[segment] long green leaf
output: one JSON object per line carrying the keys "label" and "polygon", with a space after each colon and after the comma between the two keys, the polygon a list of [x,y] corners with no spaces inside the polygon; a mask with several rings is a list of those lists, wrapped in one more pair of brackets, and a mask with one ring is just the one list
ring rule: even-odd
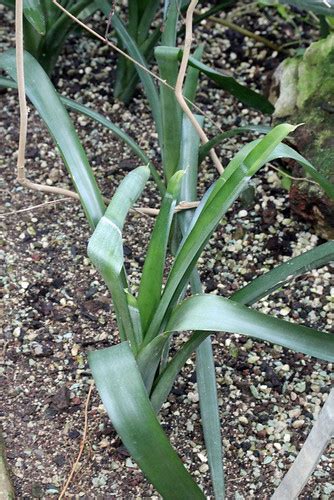
{"label": "long green leaf", "polygon": [[224,500],[225,496],[225,484],[223,462],[223,455],[221,429],[219,414],[218,398],[216,384],[215,365],[214,361],[211,340],[208,336],[198,347],[196,353],[196,363],[197,383],[203,432],[205,441],[212,480],[216,500]]}
{"label": "long green leaf", "polygon": [[[215,82],[218,87],[227,91],[247,106],[257,109],[266,114],[272,114],[274,110],[273,105],[262,95],[239,83],[232,77],[213,69],[193,57],[189,57],[189,64],[198,69],[210,79]],[[182,58],[182,53],[178,56]]]}
{"label": "long green leaf", "polygon": [[183,172],[176,172],[169,182],[166,194],[163,199],[161,207],[153,230],[146,256],[138,296],[138,305],[142,322],[142,328],[145,335],[146,331],[156,308],[160,300],[167,248],[171,225],[181,185],[181,180],[183,176]]}
{"label": "long green leaf", "polygon": [[232,295],[232,300],[247,305],[251,305],[257,301],[281,287],[292,279],[321,266],[325,265],[334,260],[334,242],[331,241],[323,244],[298,256],[291,259],[268,272],[256,278],[247,285]]}
{"label": "long green leaf", "polygon": [[[47,126],[59,149],[79,196],[89,222],[91,226],[95,227],[105,211],[105,206],[86,155],[71,121],[50,80],[40,65],[29,53],[25,52],[24,58],[26,93]],[[0,66],[16,81],[16,74],[15,51],[11,49],[0,55]]]}
{"label": "long green leaf", "polygon": [[[162,84],[160,88],[161,111],[162,115],[163,131],[162,139],[163,147],[162,151],[164,172],[167,183],[177,169],[180,153],[181,124],[182,120],[182,111],[173,91]],[[155,48],[155,57],[158,63],[161,78],[174,88],[178,73],[178,58],[173,47],[160,47]]]}
{"label": "long green leaf", "polygon": [[[84,105],[80,104],[73,100],[62,96],[58,94],[61,101],[68,109],[84,115],[105,127],[125,143],[135,154],[143,163],[149,166],[153,178],[156,183],[159,190],[162,195],[165,193],[166,189],[164,184],[158,172],[147,155],[131,137],[119,127],[112,122],[106,117]],[[17,88],[16,82],[5,78],[0,78],[0,87],[7,88]]]}
{"label": "long green leaf", "polygon": [[205,158],[205,157],[209,155],[211,149],[215,147],[220,144],[227,139],[238,135],[245,134],[245,132],[268,133],[271,129],[271,127],[258,125],[246,125],[246,126],[235,128],[219,134],[212,139],[207,143],[202,145],[199,150],[199,165]]}
{"label": "long green leaf", "polygon": [[[167,331],[178,331],[202,329],[208,331],[225,331],[231,333],[242,333],[249,336],[285,346],[294,350],[330,361],[334,358],[334,335],[291,323],[268,316],[248,308],[231,300],[211,295],[198,295],[185,301],[175,309],[166,328]],[[209,333],[203,331],[194,333],[191,337],[180,349],[157,380],[153,389],[151,399],[153,406],[157,412],[166,399],[179,372],[193,352],[198,348]],[[157,349],[166,341],[167,336],[165,332],[157,336],[141,353],[141,357],[147,357]],[[155,355],[159,355],[158,351]]]}
{"label": "long green leaf", "polygon": [[280,0],[281,3],[292,5],[304,10],[309,10],[321,15],[330,16],[334,16],[334,0]]}
{"label": "long green leaf", "polygon": [[148,2],[138,24],[137,37],[137,42],[139,46],[144,43],[148,36],[150,27],[153,21],[157,11],[159,7],[160,1],[158,0],[152,0]]}
{"label": "long green leaf", "polygon": [[113,123],[108,119],[99,113],[70,99],[64,97],[60,97],[65,106],[72,110],[85,115],[104,126],[113,133],[131,148],[131,149],[141,161],[150,167],[151,174],[161,194],[164,194],[166,190],[165,186],[158,172],[149,158],[146,154],[130,136],[119,127]]}
{"label": "long green leaf", "polygon": [[[197,348],[196,353],[196,365],[197,383],[203,432],[205,441],[215,497],[216,500],[224,500],[225,496],[225,484],[223,460],[223,452],[221,432],[221,426],[219,412],[219,408],[216,382],[215,363],[212,349],[211,338],[207,337]],[[202,287],[198,273],[193,272],[191,279],[191,288],[193,294],[202,293]],[[201,336],[202,338],[204,331],[195,332],[196,343]]]}
{"label": "long green leaf", "polygon": [[127,213],[136,201],[142,192],[150,174],[148,167],[139,167],[131,172],[124,178],[113,197],[104,215],[101,219],[89,241],[88,248],[88,254],[95,267],[99,270],[105,281],[112,295],[122,340],[127,337],[135,354],[139,346],[137,340],[138,336],[133,325],[129,308],[128,300],[121,275],[124,261],[122,231]]}
{"label": "long green leaf", "polygon": [[[322,188],[330,198],[334,199],[334,185],[329,181],[320,173],[316,169],[313,165],[300,154],[292,148],[286,144],[279,144],[272,153],[272,154],[268,156],[267,162],[282,158],[289,158],[294,160],[302,166],[309,176],[313,178]],[[256,139],[250,143],[246,144],[234,157],[230,162],[226,170],[230,172],[238,168],[253,148],[260,143],[261,139]]]}
{"label": "long green leaf", "polygon": [[151,405],[134,357],[127,343],[121,343],[120,345],[107,349],[96,351],[89,354],[89,361],[96,384],[103,402],[114,427],[126,447],[144,473],[162,496],[165,500],[204,500],[205,497],[183,465],[167,438],[158,421]]}
{"label": "long green leaf", "polygon": [[166,46],[175,47],[176,43],[177,33],[177,24],[179,16],[180,10],[180,0],[168,0],[168,2],[165,2],[164,23],[163,31],[162,36],[162,45]]}
{"label": "long green leaf", "polygon": [[[162,139],[162,120],[160,104],[158,93],[152,77],[147,72],[136,65],[136,69],[143,85],[146,96],[150,104],[150,108],[155,122],[159,138]],[[115,14],[112,19],[114,29],[121,40],[124,46],[127,50],[130,56],[142,65],[146,67],[148,66],[138,46],[131,36],[130,36],[120,18]]]}
{"label": "long green leaf", "polygon": [[[184,97],[188,100],[188,104],[191,109],[196,97],[196,93],[198,89],[199,74],[200,74],[199,70],[193,67],[189,67],[187,70],[187,73],[183,88],[183,93]],[[201,61],[204,49],[204,44],[200,44],[196,49],[193,54],[194,59]]]}
{"label": "long green leaf", "polygon": [[25,18],[29,21],[37,32],[42,35],[45,35],[46,31],[46,24],[44,12],[40,0],[24,0],[24,14]]}
{"label": "long green leaf", "polygon": [[258,339],[280,345],[298,352],[331,362],[334,362],[334,335],[278,319],[261,313],[228,299],[213,295],[198,295],[184,301],[174,309],[165,330],[170,331],[202,330],[215,332],[220,331],[243,334]]}
{"label": "long green leaf", "polygon": [[296,161],[302,166],[309,176],[313,178],[323,189],[330,198],[334,199],[334,184],[329,181],[307,160],[300,154],[292,148],[286,144],[280,144],[277,149],[277,155],[272,159],[283,158],[290,158]]}
{"label": "long green leaf", "polygon": [[[216,386],[215,367],[210,338],[206,338],[204,342],[198,345],[196,357],[196,368],[202,425],[214,491],[216,500],[224,499],[224,481],[223,458],[218,399]],[[187,201],[197,201],[198,160],[199,138],[197,133],[187,116],[185,114],[183,119],[180,161],[179,168],[184,170],[185,174],[182,182],[181,199]],[[155,389],[156,391],[159,385],[164,386],[164,390],[170,390],[170,386],[175,379],[178,371],[173,373],[173,369],[181,368],[180,364],[182,360],[182,356],[172,363],[172,370],[166,368],[168,374],[172,376],[172,380],[166,381],[164,377]],[[193,216],[189,211],[181,213],[178,217],[182,233],[185,234]],[[202,293],[202,287],[198,273],[194,270],[190,280],[192,293]],[[196,339],[203,337],[203,332],[195,332]],[[203,117],[196,116],[199,124],[203,126]],[[192,76],[196,81],[196,75]]]}
{"label": "long green leaf", "polygon": [[[262,158],[263,165],[267,161],[264,152],[269,156],[273,154],[278,137],[283,138],[283,133],[288,134],[295,127],[283,124],[276,127],[256,145],[257,151],[257,156],[251,155],[251,151],[246,157],[243,164],[229,172],[227,168],[222,177],[222,182],[218,181],[207,201],[200,215],[185,237],[173,264],[163,295],[145,338],[144,343],[149,343],[163,326],[163,320],[169,308],[174,305],[181,292],[188,281],[191,273],[203,249],[220,220],[247,184],[251,176],[250,172],[254,175],[255,167],[260,168],[259,158]],[[251,164],[249,158],[255,163]],[[272,149],[269,147],[272,142]],[[267,140],[269,135],[271,140]]]}

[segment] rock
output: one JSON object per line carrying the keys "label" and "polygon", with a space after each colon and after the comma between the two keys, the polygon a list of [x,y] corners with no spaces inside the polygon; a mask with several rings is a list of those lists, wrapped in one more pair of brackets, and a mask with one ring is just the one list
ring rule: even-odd
{"label": "rock", "polygon": [[44,490],[42,486],[38,483],[33,483],[31,486],[31,497],[34,498],[39,498],[39,499],[43,498],[44,494]]}
{"label": "rock", "polygon": [[52,397],[50,403],[50,407],[60,412],[66,410],[70,405],[70,392],[66,385],[62,385]]}
{"label": "rock", "polygon": [[304,420],[300,419],[298,420],[297,420],[292,423],[292,427],[295,429],[298,429],[304,426],[305,422]]}
{"label": "rock", "polygon": [[59,466],[63,466],[65,464],[66,460],[65,456],[62,454],[58,454],[60,455],[56,455],[54,459],[54,463]]}
{"label": "rock", "polygon": [[68,435],[71,440],[72,439],[76,439],[80,436],[80,432],[75,429],[73,429],[68,432]]}
{"label": "rock", "polygon": [[[334,182],[334,165],[333,160],[334,140],[332,132],[334,128],[334,80],[333,76],[334,40],[334,33],[325,38],[311,44],[302,57],[288,58],[278,67],[274,74],[270,97],[271,102],[275,105],[274,119],[276,123],[286,121],[296,124],[301,123],[305,124],[297,129],[294,134],[294,140],[297,148],[316,168],[329,182]],[[325,239],[332,239],[334,235],[334,201],[329,198],[319,186],[306,180],[293,181],[290,191],[291,206],[294,212],[304,219],[313,223],[318,234]],[[293,173],[295,177],[305,177],[305,172],[298,166],[293,166]]]}

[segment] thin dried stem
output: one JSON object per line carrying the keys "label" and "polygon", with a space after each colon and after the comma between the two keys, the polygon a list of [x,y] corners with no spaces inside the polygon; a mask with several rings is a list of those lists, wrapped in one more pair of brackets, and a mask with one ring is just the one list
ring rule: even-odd
{"label": "thin dried stem", "polygon": [[[88,26],[83,22],[76,17],[66,9],[56,0],[52,0],[54,5],[55,5],[60,9],[67,15],[76,23],[95,37],[132,62],[134,64],[146,72],[156,80],[174,92],[176,92],[176,88],[171,85],[165,80],[132,57],[113,43],[108,39],[97,32]],[[216,122],[209,117],[207,115],[200,107],[188,99],[184,97],[184,101],[185,101],[196,109],[197,112],[204,116],[211,125],[221,132],[224,131],[218,126]],[[191,114],[190,108],[187,113],[190,119],[189,110]],[[192,20],[191,22],[191,34],[192,32]],[[188,54],[187,63],[189,59],[189,55]],[[198,128],[200,126],[197,124]]]}
{"label": "thin dried stem", "polygon": [[278,172],[283,176],[290,178],[291,180],[307,182],[311,184],[313,184],[319,186],[319,184],[315,181],[312,180],[305,177],[296,177],[292,176],[281,169],[275,166],[271,163],[268,163],[268,166],[274,170]]}
{"label": "thin dried stem", "polygon": [[[67,201],[73,201],[75,198],[69,197],[59,199],[47,201],[33,206],[18,210],[10,212],[0,214],[0,219],[5,218],[27,212],[42,208],[48,205],[66,202]],[[159,213],[159,209],[157,209],[146,207],[133,207],[132,211],[147,216],[151,216],[156,217]],[[176,206],[175,211],[176,213],[185,210],[194,209],[198,207],[199,202],[188,202],[182,201]],[[110,200],[104,199],[108,205]]]}
{"label": "thin dried stem", "polygon": [[88,410],[91,396],[94,386],[94,382],[90,386],[87,397],[84,412],[84,427],[83,434],[77,458],[72,466],[71,471],[58,499],[59,500],[63,499],[70,484],[74,475],[77,470],[81,457],[85,447],[87,437],[88,427]]}
{"label": "thin dried stem", "polygon": [[20,114],[19,149],[18,147],[17,166],[17,179],[20,184],[31,189],[44,192],[58,194],[74,198],[79,199],[77,194],[67,189],[34,183],[26,178],[25,165],[25,157],[27,133],[28,121],[28,110],[26,100],[24,70],[24,59],[23,36],[23,0],[16,0],[15,26],[16,58],[17,79]]}
{"label": "thin dried stem", "polygon": [[67,201],[73,201],[73,198],[65,197],[67,198],[62,198],[55,200],[51,200],[29,207],[6,213],[0,214],[0,218],[6,218],[9,216],[16,215],[30,211],[33,211],[37,209],[45,207],[45,206],[59,203]]}
{"label": "thin dried stem", "polygon": [[16,63],[19,101],[20,115],[19,147],[17,161],[17,178],[19,182],[25,181],[25,155],[27,131],[28,119],[28,111],[26,103],[25,92],[24,70],[23,33],[23,0],[16,0],[15,22],[16,28]]}
{"label": "thin dried stem", "polygon": [[[193,16],[198,0],[192,0],[187,10],[186,19],[186,27],[184,49],[175,89],[175,95],[183,111],[187,115],[203,143],[210,142],[204,131],[197,121],[194,115],[190,109],[183,95],[183,86],[184,82],[189,59],[193,36]],[[218,172],[222,175],[224,169],[214,149],[210,149],[210,155]]]}
{"label": "thin dried stem", "polygon": [[[280,52],[284,50],[282,47],[262,36],[252,32],[243,27],[242,27],[228,19],[224,19],[217,17],[213,16],[209,16],[206,20],[215,24],[219,24],[241,34],[258,42],[270,48],[271,50]],[[199,11],[195,11],[196,15],[201,13]]]}

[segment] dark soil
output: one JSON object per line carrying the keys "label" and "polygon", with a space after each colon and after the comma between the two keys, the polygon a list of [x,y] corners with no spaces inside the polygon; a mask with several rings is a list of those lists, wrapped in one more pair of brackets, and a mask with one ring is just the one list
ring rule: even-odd
{"label": "dark soil", "polygon": [[[0,370],[2,387],[1,420],[17,498],[52,498],[59,495],[78,452],[84,424],[84,407],[91,378],[86,352],[119,342],[109,293],[85,254],[90,232],[79,205],[69,200],[24,212],[18,211],[56,198],[25,190],[15,182],[15,157],[18,139],[17,95],[15,91],[1,91],[0,121],[2,141],[0,160],[4,206],[1,221],[3,251],[0,256],[5,273],[2,295],[5,308],[3,319],[3,358]],[[214,346],[222,424],[228,499],[269,498],[300,449],[330,389],[333,366],[278,347],[252,341],[238,335],[214,335]],[[200,263],[200,272],[208,292],[227,296],[257,275],[321,242],[308,225],[291,217],[288,197],[274,171],[266,169],[254,180],[255,198],[250,205],[239,201],[217,231]],[[150,114],[140,91],[128,108],[114,100],[111,90],[116,58],[92,39],[75,36],[70,38],[53,79],[61,93],[95,108],[128,131],[158,163],[159,157]],[[117,438],[95,390],[89,408],[89,429],[87,443],[79,468],[67,492],[67,498],[158,498]],[[212,493],[200,422],[193,358],[187,363],[161,413],[161,421],[173,444],[209,497]],[[307,274],[256,305],[259,310],[330,332],[333,325],[333,285],[330,266]],[[212,31],[203,26],[197,30],[197,41],[207,40],[206,59],[217,67],[230,71],[259,90],[266,87],[270,72],[283,56],[218,25]],[[105,130],[82,117],[72,116],[104,194],[110,196],[128,168],[139,165],[125,146]],[[27,167],[31,180],[69,188],[68,177],[46,129],[35,112],[30,110]],[[215,89],[203,79],[198,100],[209,115],[224,129],[248,123],[262,123],[266,120],[256,112],[246,109],[220,90]],[[134,290],[138,284],[152,219],[135,214],[128,218],[125,246],[128,271]],[[280,44],[300,37],[298,30],[270,9],[237,18],[240,23]],[[300,498],[332,498],[334,450],[332,445],[326,452]],[[5,25],[3,48],[13,44],[13,18],[0,6],[1,25]],[[224,142],[220,154],[226,163],[246,138]],[[152,182],[141,200],[141,205],[157,207],[159,200]],[[209,163],[202,172],[201,190],[213,180],[215,172]],[[305,44],[311,30],[305,25]],[[185,335],[176,339],[176,344],[185,340]]]}

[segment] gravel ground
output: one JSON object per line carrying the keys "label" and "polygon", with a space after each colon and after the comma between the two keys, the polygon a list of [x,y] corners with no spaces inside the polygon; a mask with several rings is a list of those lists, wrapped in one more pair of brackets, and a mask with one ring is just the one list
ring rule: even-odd
{"label": "gravel ground", "polygon": [[[1,218],[3,252],[0,257],[6,273],[4,281],[3,361],[0,370],[4,396],[0,412],[17,498],[53,498],[59,494],[78,452],[83,430],[83,411],[91,378],[86,359],[87,351],[119,342],[109,295],[85,254],[89,230],[79,206],[74,202],[65,202]],[[332,366],[278,347],[252,341],[240,336],[214,335],[214,345],[228,488],[227,499],[268,498],[296,456],[330,390]],[[220,226],[200,262],[200,272],[208,292],[227,296],[257,275],[321,242],[308,226],[291,216],[288,197],[274,171],[266,169],[254,180],[255,198],[251,206],[238,202]],[[128,131],[152,157],[158,158],[155,135],[148,110],[140,91],[128,108],[113,99],[111,84],[116,61],[109,51],[89,38],[69,39],[54,79],[60,91],[100,111]],[[90,404],[88,440],[80,466],[68,491],[68,497],[99,498],[143,498],[156,496],[117,438],[95,391]],[[161,413],[161,421],[173,444],[208,496],[212,494],[201,430],[193,358],[186,365]],[[309,273],[256,305],[261,311],[329,331],[333,329],[333,285],[330,266]],[[206,59],[216,66],[230,71],[258,90],[267,87],[268,73],[280,62],[281,56],[220,26],[209,32],[203,25],[197,32],[198,41],[207,40]],[[129,151],[106,131],[82,117],[72,116],[105,195],[110,196],[126,170],[138,164]],[[0,164],[3,175],[4,213],[10,213],[53,198],[27,191],[16,184],[14,172],[18,133],[17,97],[14,90],[1,94],[0,122],[2,141]],[[31,179],[53,185],[68,186],[67,174],[46,130],[35,113],[31,109],[27,168]],[[239,124],[265,122],[262,116],[245,108],[220,91],[213,88],[203,79],[198,100],[209,115],[225,129]],[[128,271],[135,289],[138,282],[152,219],[132,214],[127,225],[125,248]],[[255,13],[239,19],[240,23],[279,43],[298,38],[300,31],[268,10],[260,17]],[[333,474],[334,448],[328,448],[301,498],[333,498]],[[12,17],[0,6],[4,48],[12,44]],[[242,140],[230,139],[219,151],[225,163],[236,150]],[[152,183],[141,200],[145,206],[157,206],[158,198]],[[216,176],[211,165],[205,165],[200,191]],[[303,25],[305,44],[310,31]],[[175,344],[185,339],[180,335]]]}

